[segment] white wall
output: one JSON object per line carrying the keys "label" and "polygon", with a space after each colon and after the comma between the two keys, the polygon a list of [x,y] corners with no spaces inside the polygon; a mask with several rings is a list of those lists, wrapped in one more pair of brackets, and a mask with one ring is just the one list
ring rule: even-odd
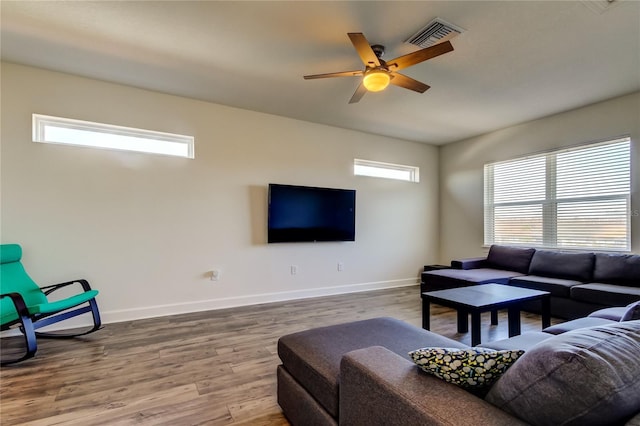
{"label": "white wall", "polygon": [[[100,293],[98,300],[106,322],[183,312],[402,285],[415,284],[422,265],[438,259],[438,151],[436,147],[284,118],[3,62],[1,113],[1,242],[23,244],[25,266],[40,286],[85,276]],[[270,182],[357,189],[357,227],[355,243],[266,244],[266,190]],[[31,143],[31,113],[52,115],[196,136],[195,160],[83,148]],[[419,166],[422,178],[419,184],[352,176],[353,157]],[[206,274],[215,267],[222,270],[220,282],[211,282]],[[298,266],[298,275],[290,275],[290,265]],[[345,263],[343,272],[336,271],[338,261]]]}
{"label": "white wall", "polygon": [[440,180],[441,184],[440,207],[441,220],[440,247],[440,262],[448,262],[454,258],[478,256],[484,254],[483,243],[483,165],[488,162],[504,160],[532,153],[593,141],[599,141],[630,134],[632,142],[632,208],[631,217],[632,251],[636,253],[640,252],[640,217],[634,213],[640,211],[640,92],[592,105],[443,146],[440,149]]}

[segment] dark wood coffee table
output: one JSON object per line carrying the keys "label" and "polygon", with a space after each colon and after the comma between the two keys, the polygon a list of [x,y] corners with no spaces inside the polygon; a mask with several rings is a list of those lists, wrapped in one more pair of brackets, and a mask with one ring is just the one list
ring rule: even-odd
{"label": "dark wood coffee table", "polygon": [[477,346],[481,341],[480,313],[492,311],[492,324],[497,324],[497,310],[507,308],[508,312],[508,323],[509,337],[519,335],[521,330],[520,309],[523,302],[535,300],[541,300],[542,306],[542,328],[550,327],[550,292],[534,290],[499,284],[484,284],[422,293],[423,308],[422,317],[423,328],[429,330],[430,326],[430,304],[434,303],[456,309],[457,313],[458,333],[468,333],[468,315],[471,314],[471,346]]}

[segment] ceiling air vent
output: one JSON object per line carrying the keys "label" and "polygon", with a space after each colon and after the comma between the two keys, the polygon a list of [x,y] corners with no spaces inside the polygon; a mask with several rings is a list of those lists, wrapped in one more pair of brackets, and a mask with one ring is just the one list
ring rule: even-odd
{"label": "ceiling air vent", "polygon": [[432,46],[450,39],[465,31],[464,29],[449,23],[439,18],[436,18],[425,27],[409,38],[406,42],[424,48]]}

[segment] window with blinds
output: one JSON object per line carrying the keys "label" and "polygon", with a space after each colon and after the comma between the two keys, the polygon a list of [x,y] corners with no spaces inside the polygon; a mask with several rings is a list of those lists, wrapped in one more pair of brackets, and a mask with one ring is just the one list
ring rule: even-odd
{"label": "window with blinds", "polygon": [[487,164],[484,168],[484,240],[486,245],[497,244],[522,245],[552,248],[630,251],[630,138],[622,138],[610,141],[567,149],[501,162]]}

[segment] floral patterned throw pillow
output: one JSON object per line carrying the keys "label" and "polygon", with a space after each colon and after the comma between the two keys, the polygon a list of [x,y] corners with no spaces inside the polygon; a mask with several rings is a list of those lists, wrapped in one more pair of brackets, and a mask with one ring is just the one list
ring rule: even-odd
{"label": "floral patterned throw pillow", "polygon": [[524,354],[524,350],[494,350],[476,347],[467,349],[439,348],[428,347],[415,350],[409,353],[415,364],[428,373],[448,382],[467,389],[490,387],[518,358]]}

